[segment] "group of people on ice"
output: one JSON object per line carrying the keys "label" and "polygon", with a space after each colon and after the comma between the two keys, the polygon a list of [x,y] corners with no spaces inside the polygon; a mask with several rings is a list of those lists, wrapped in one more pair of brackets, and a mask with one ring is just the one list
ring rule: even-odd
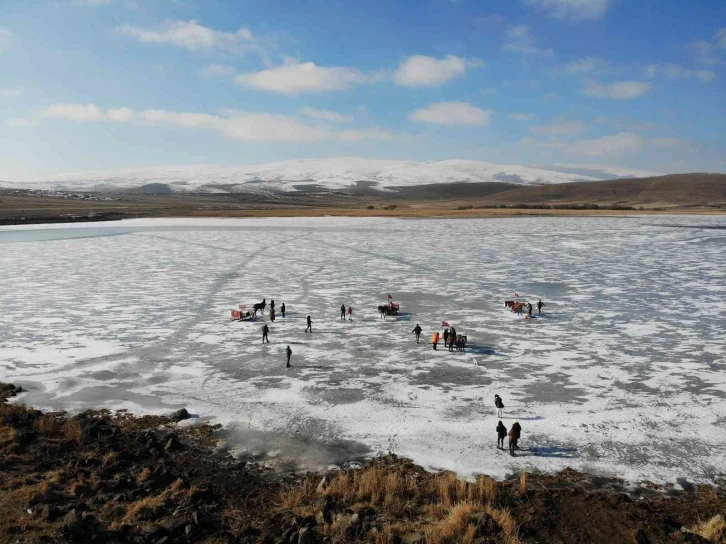
{"label": "group of people on ice", "polygon": [[[515,450],[519,449],[518,445],[518,441],[521,435],[521,426],[518,421],[515,421],[509,431],[500,419],[496,428],[498,438],[497,443],[497,447],[500,449],[504,449],[504,439],[508,437],[509,441],[508,446],[510,455],[514,456]],[[501,397],[497,394],[495,394],[495,401],[494,401],[497,412],[497,417],[501,418],[504,405]]]}
{"label": "group of people on ice", "polygon": [[[448,347],[449,351],[464,351],[467,343],[467,336],[457,334],[456,329],[452,326],[449,328],[445,328],[442,335],[437,331],[432,334],[432,342],[433,350],[437,350],[438,343],[443,336],[445,347]],[[417,342],[418,344],[421,331],[421,327],[417,324],[413,331],[416,336]]]}

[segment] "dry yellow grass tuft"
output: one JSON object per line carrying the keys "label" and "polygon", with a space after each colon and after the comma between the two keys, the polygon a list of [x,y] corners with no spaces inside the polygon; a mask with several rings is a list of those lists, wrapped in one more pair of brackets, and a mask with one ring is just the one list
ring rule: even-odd
{"label": "dry yellow grass tuft", "polygon": [[150,480],[152,476],[152,472],[148,467],[144,467],[141,472],[137,475],[136,480],[138,484],[146,482]]}
{"label": "dry yellow grass tuft", "polygon": [[353,480],[353,475],[346,471],[342,471],[334,477],[325,489],[324,493],[331,495],[333,497],[349,502],[353,499],[356,493],[356,487]]}
{"label": "dry yellow grass tuft", "polygon": [[275,502],[277,509],[281,511],[288,510],[297,510],[312,499],[316,490],[311,480],[306,479],[302,484],[285,486],[281,489]]}
{"label": "dry yellow grass tuft", "polygon": [[178,495],[184,492],[185,486],[184,481],[180,478],[178,478],[170,485],[168,489],[172,495]]}
{"label": "dry yellow grass tuft", "polygon": [[10,426],[0,426],[0,447],[9,444],[13,444],[18,437],[18,433],[16,429]]}
{"label": "dry yellow grass tuft", "polygon": [[522,497],[526,496],[528,491],[528,472],[525,471],[520,474],[519,481],[520,486],[519,488],[519,492]]}
{"label": "dry yellow grass tuft", "polygon": [[59,435],[62,429],[62,425],[54,415],[51,414],[45,415],[35,420],[34,425],[34,429],[37,434],[41,436],[54,436]]}
{"label": "dry yellow grass tuft", "polygon": [[117,463],[118,457],[117,453],[113,451],[110,452],[103,456],[102,461],[103,465],[106,466],[111,466]]}
{"label": "dry yellow grass tuft", "polygon": [[146,519],[151,519],[161,513],[167,500],[165,492],[159,495],[147,497],[129,505],[125,514],[122,520],[122,523],[131,523],[135,521]]}
{"label": "dry yellow grass tuft", "polygon": [[65,439],[71,442],[73,442],[79,445],[83,443],[83,430],[79,421],[77,418],[71,418],[67,419],[63,427],[63,431]]}
{"label": "dry yellow grass tuft", "polygon": [[690,529],[690,532],[694,533],[710,541],[720,544],[726,544],[726,521],[723,515],[718,514],[708,520],[700,521],[694,527]]}
{"label": "dry yellow grass tuft", "polygon": [[500,526],[505,536],[505,540],[506,544],[520,544],[519,533],[519,526],[509,510],[507,509],[488,508],[487,512]]}
{"label": "dry yellow grass tuft", "polygon": [[427,544],[441,544],[452,543],[473,544],[476,530],[470,523],[472,515],[483,510],[481,506],[468,502],[462,502],[453,506],[445,518],[430,525],[425,529],[426,540]]}
{"label": "dry yellow grass tuft", "polygon": [[385,494],[385,488],[386,472],[382,467],[374,466],[363,470],[360,474],[356,474],[354,478],[354,485],[356,489],[355,497],[359,499],[369,501],[372,503],[377,503],[381,502]]}
{"label": "dry yellow grass tuft", "polygon": [[455,473],[450,471],[444,471],[434,476],[432,483],[433,487],[433,495],[438,498],[444,506],[451,506],[468,499],[469,491],[469,485],[466,481],[458,479]]}
{"label": "dry yellow grass tuft", "polygon": [[498,484],[496,480],[488,476],[480,475],[471,486],[470,491],[470,500],[472,500],[484,504],[495,504],[498,496]]}

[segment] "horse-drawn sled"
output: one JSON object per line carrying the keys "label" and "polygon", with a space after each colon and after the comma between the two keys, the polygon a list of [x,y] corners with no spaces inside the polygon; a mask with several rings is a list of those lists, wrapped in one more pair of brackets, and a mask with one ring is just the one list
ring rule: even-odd
{"label": "horse-drawn sled", "polygon": [[[239,306],[239,310],[231,309],[231,316],[232,320],[246,321],[255,319],[257,313],[260,309],[256,303],[253,308],[254,312],[250,312],[245,305],[241,304]],[[264,311],[264,305],[261,310]]]}
{"label": "horse-drawn sled", "polygon": [[388,304],[378,306],[378,310],[381,317],[384,319],[389,316],[397,316],[399,312],[400,308],[400,304],[398,303],[389,302]]}

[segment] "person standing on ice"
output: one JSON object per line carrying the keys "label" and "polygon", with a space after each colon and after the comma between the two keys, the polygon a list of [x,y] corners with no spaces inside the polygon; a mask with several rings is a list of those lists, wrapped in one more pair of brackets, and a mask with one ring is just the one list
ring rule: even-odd
{"label": "person standing on ice", "polygon": [[262,340],[263,343],[265,343],[265,340],[268,344],[269,342],[268,334],[269,332],[269,328],[267,324],[264,324],[262,330],[263,335]]}
{"label": "person standing on ice", "polygon": [[510,455],[514,456],[514,450],[518,449],[518,441],[521,435],[521,425],[516,420],[509,432],[509,445]]}
{"label": "person standing on ice", "polygon": [[500,419],[496,428],[498,439],[497,445],[498,449],[504,449],[504,440],[508,432],[506,426],[505,427]]}
{"label": "person standing on ice", "polygon": [[495,398],[494,400],[495,406],[497,410],[497,417],[501,418],[502,416],[502,411],[504,407],[503,401],[502,401],[501,397],[497,394],[495,394]]}
{"label": "person standing on ice", "polygon": [[528,302],[527,305],[528,311],[528,315],[531,319],[533,307],[531,303]]}
{"label": "person standing on ice", "polygon": [[352,316],[353,310],[351,305],[350,307],[349,305],[348,310],[349,321],[352,321]]}
{"label": "person standing on ice", "polygon": [[538,300],[537,305],[538,310],[538,314],[541,314],[541,310],[544,305],[545,307],[545,305],[541,300]]}
{"label": "person standing on ice", "polygon": [[438,345],[440,335],[438,331],[433,334],[432,338],[433,350],[437,350],[437,343]]}
{"label": "person standing on ice", "polygon": [[418,323],[414,328],[412,332],[414,335],[415,333],[417,345],[419,342],[420,336],[422,332],[422,328],[421,328]]}
{"label": "person standing on ice", "polygon": [[311,316],[308,315],[307,318],[307,327],[305,330],[306,334],[309,330],[310,333],[312,333],[312,323]]}
{"label": "person standing on ice", "polygon": [[275,308],[275,304],[274,299],[271,299],[270,303],[270,307],[273,312]]}
{"label": "person standing on ice", "polygon": [[449,333],[449,329],[447,328],[445,328],[443,334],[443,338],[445,346],[445,347],[448,346]]}
{"label": "person standing on ice", "polygon": [[274,308],[271,308],[269,316],[270,317],[270,321],[273,322],[275,321],[275,313]]}
{"label": "person standing on ice", "polygon": [[341,313],[341,319],[344,320],[345,320],[346,308],[344,304],[342,304],[340,309]]}
{"label": "person standing on ice", "polygon": [[281,310],[281,314],[284,319],[285,317],[285,312],[286,310],[285,303],[283,302],[280,309]]}
{"label": "person standing on ice", "polygon": [[288,345],[286,349],[286,368],[290,368],[291,367],[290,360],[292,353],[292,351],[289,345]]}

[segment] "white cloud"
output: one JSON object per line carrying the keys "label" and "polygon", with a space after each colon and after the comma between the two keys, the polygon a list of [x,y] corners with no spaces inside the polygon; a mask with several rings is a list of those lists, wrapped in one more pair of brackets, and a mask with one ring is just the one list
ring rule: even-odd
{"label": "white cloud", "polygon": [[60,103],[49,106],[42,114],[46,117],[62,118],[75,121],[97,121],[105,119],[106,115],[99,107],[94,104],[82,104]]}
{"label": "white cloud", "polygon": [[583,91],[585,95],[595,97],[616,99],[621,100],[637,98],[643,96],[648,93],[651,87],[649,83],[634,81],[623,81],[606,84],[602,84],[591,81],[586,83],[585,87]]}
{"label": "white cloud", "polygon": [[588,57],[569,62],[562,67],[562,73],[569,75],[574,75],[586,73],[591,73],[597,71],[602,71],[607,68],[607,63],[599,58],[593,57]]}
{"label": "white cloud", "polygon": [[518,54],[524,57],[553,57],[555,54],[552,49],[538,47],[532,34],[530,27],[526,25],[514,25],[509,27],[506,32],[507,40],[502,47],[503,50]]}
{"label": "white cloud", "polygon": [[568,121],[564,119],[556,119],[553,123],[528,127],[530,132],[546,136],[570,136],[580,134],[584,131],[585,125],[581,120]]}
{"label": "white cloud", "polygon": [[389,141],[393,139],[393,136],[390,131],[380,128],[374,127],[369,129],[357,130],[347,130],[336,133],[335,138],[342,141],[380,140],[385,141]]}
{"label": "white cloud", "polygon": [[314,119],[323,121],[344,122],[350,121],[354,118],[336,112],[309,107],[305,107],[300,110],[301,114]]}
{"label": "white cloud", "polygon": [[[317,141],[325,139],[347,141],[374,140],[391,140],[395,137],[386,129],[375,127],[337,131],[332,131],[306,124],[288,116],[256,112],[250,112],[228,109],[215,114],[191,112],[177,112],[161,109],[149,109],[137,111],[125,107],[105,110],[94,104],[55,104],[48,107],[43,113],[44,117],[62,118],[78,122],[95,121],[103,121],[122,124],[131,123],[147,126],[171,126],[211,130],[218,132],[229,138],[245,141]],[[19,119],[7,123],[16,126],[33,125],[32,121]]]}
{"label": "white cloud", "polygon": [[5,98],[16,97],[21,95],[21,90],[17,88],[0,88],[0,98]]}
{"label": "white cloud", "polygon": [[654,147],[660,149],[671,149],[675,148],[686,149],[691,145],[687,140],[679,138],[667,137],[659,137],[651,140],[650,144]]}
{"label": "white cloud", "polygon": [[408,116],[409,120],[450,126],[463,125],[486,126],[491,120],[492,111],[480,109],[465,102],[443,102],[430,105],[424,108],[413,111]]}
{"label": "white cloud", "polygon": [[235,32],[218,31],[201,25],[192,19],[188,21],[168,21],[157,29],[150,29],[127,25],[121,26],[119,30],[123,33],[143,43],[151,43],[172,45],[193,51],[204,50],[221,50],[238,53],[257,48],[255,37],[247,27],[241,27]]}
{"label": "white cloud", "polygon": [[124,108],[112,109],[108,109],[106,113],[107,118],[112,121],[119,122],[127,122],[132,120],[135,116],[135,112],[129,108],[123,107]]}
{"label": "white cloud", "polygon": [[454,55],[449,55],[442,59],[421,55],[416,55],[405,59],[393,75],[393,80],[397,85],[410,87],[433,86],[440,85],[465,74],[467,67],[482,66],[480,61],[468,61]]}
{"label": "white cloud", "polygon": [[304,63],[290,63],[285,65],[256,72],[238,75],[234,81],[241,85],[273,92],[291,95],[303,92],[314,92],[331,91],[345,89],[357,84],[368,83],[380,79],[379,75],[368,75],[354,68],[342,67],[320,67],[311,62]]}
{"label": "white cloud", "polygon": [[487,24],[491,23],[492,24],[499,24],[503,23],[506,19],[503,15],[497,14],[490,14],[488,15],[477,17],[477,21],[481,23]]}
{"label": "white cloud", "polygon": [[570,21],[579,21],[599,18],[606,12],[610,5],[610,0],[526,0],[527,4],[531,5],[543,11],[552,17]]}
{"label": "white cloud", "polygon": [[707,70],[695,70],[694,72],[696,77],[700,79],[705,82],[707,82],[711,81],[715,78],[715,74],[713,71]]}
{"label": "white cloud", "polygon": [[685,79],[696,78],[706,82],[712,81],[716,76],[714,72],[709,70],[693,70],[684,68],[678,64],[670,63],[662,64],[650,64],[645,67],[645,73],[647,77],[653,78],[660,74],[670,79]]}
{"label": "white cloud", "polygon": [[206,76],[229,76],[233,75],[236,71],[234,67],[229,65],[215,64],[210,64],[202,70],[202,74]]}
{"label": "white cloud", "polygon": [[37,124],[34,119],[17,118],[8,120],[6,124],[9,126],[20,127],[25,127],[34,126]]}
{"label": "white cloud", "polygon": [[8,30],[0,27],[0,53],[8,49],[9,49],[11,43],[13,39],[13,34]]}
{"label": "white cloud", "polygon": [[539,141],[531,137],[525,137],[519,142],[525,145],[533,146],[547,149],[553,149],[562,151],[569,155],[578,156],[598,157],[620,155],[636,152],[645,144],[645,138],[641,135],[624,132],[613,135],[609,135],[594,139],[587,139],[577,140],[569,142],[565,141]]}
{"label": "white cloud", "polygon": [[700,40],[692,42],[688,46],[694,53],[697,62],[707,65],[715,65],[720,63],[723,59],[724,53],[726,50],[726,26],[715,32],[711,40]]}
{"label": "white cloud", "polygon": [[605,124],[626,132],[646,132],[658,130],[664,128],[656,123],[649,121],[638,121],[622,117],[614,118],[602,116],[599,116],[594,119],[595,124]]}
{"label": "white cloud", "polygon": [[534,114],[520,113],[509,113],[508,117],[515,120],[524,122],[528,122],[534,119],[535,115]]}
{"label": "white cloud", "polygon": [[624,132],[613,135],[592,139],[585,139],[573,142],[569,146],[566,151],[571,154],[581,154],[589,156],[596,156],[617,155],[635,152],[641,148],[644,142],[644,138],[640,135]]}

